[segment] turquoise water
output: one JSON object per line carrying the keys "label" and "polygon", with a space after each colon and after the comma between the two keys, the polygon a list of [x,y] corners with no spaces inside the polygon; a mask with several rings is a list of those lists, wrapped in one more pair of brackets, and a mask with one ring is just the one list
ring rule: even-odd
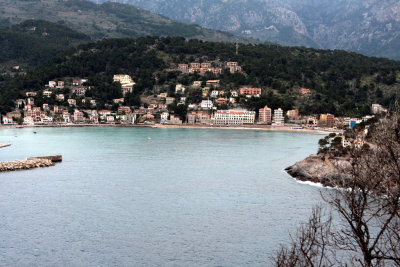
{"label": "turquoise water", "polygon": [[320,136],[308,134],[243,130],[163,129],[139,128],[43,128],[37,129],[4,129],[0,131],[0,142],[11,142],[13,146],[0,149],[0,161],[18,160],[31,156],[62,154],[64,161],[54,167],[0,174],[0,265],[7,266],[268,266],[269,257],[297,226],[299,222],[308,218],[312,206],[320,201],[319,188],[297,183],[282,170],[288,166],[316,151],[316,144]]}

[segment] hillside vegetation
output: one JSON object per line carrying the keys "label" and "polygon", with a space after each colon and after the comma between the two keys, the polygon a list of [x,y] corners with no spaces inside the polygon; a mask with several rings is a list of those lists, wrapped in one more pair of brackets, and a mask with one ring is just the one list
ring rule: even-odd
{"label": "hillside vegetation", "polygon": [[[112,83],[112,75],[119,73],[130,74],[137,84],[134,89],[134,96],[155,94],[163,90],[170,91],[177,82],[188,86],[193,80],[221,79],[221,89],[229,91],[244,86],[261,87],[264,91],[260,98],[244,99],[241,104],[246,108],[254,110],[267,105],[273,108],[281,107],[286,110],[297,106],[302,114],[329,113],[340,115],[355,116],[369,114],[371,103],[379,103],[388,106],[397,98],[400,85],[397,79],[400,69],[400,62],[363,56],[358,54],[342,51],[319,50],[303,48],[282,47],[273,45],[240,45],[237,56],[235,44],[207,42],[176,37],[172,38],[147,37],[135,39],[110,39],[82,45],[62,56],[58,56],[48,63],[30,72],[25,76],[7,79],[0,98],[3,112],[13,106],[12,99],[20,98],[22,92],[30,90],[39,90],[50,80],[66,77],[88,77],[90,85],[97,89],[91,93],[106,102],[121,96],[120,92]],[[236,61],[243,67],[244,73],[231,74],[228,70],[218,77],[211,74],[200,76],[196,74],[184,74],[170,69],[176,68],[176,63],[192,62],[197,60],[217,62]],[[298,90],[303,87],[311,89],[312,94],[308,96],[299,95]]]}
{"label": "hillside vegetation", "polygon": [[22,65],[26,64],[31,65],[35,65],[39,64],[71,46],[84,42],[90,41],[89,37],[81,33],[72,30],[64,26],[57,24],[41,20],[28,20],[20,24],[0,29],[0,68],[11,64],[18,65]]}
{"label": "hillside vegetation", "polygon": [[62,24],[87,35],[94,39],[122,37],[135,37],[151,35],[154,36],[182,36],[188,38],[194,38],[217,41],[244,42],[255,41],[242,37],[236,37],[228,33],[203,28],[197,25],[191,25],[174,21],[163,16],[154,14],[148,11],[128,5],[108,2],[98,5],[89,1],[81,0],[31,0],[27,1],[23,0],[0,0],[0,20],[13,24],[20,23],[28,19],[42,19]]}

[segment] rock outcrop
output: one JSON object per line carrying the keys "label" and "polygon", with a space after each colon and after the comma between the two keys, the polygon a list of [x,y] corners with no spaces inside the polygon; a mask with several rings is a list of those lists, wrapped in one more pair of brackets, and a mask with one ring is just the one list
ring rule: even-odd
{"label": "rock outcrop", "polygon": [[349,171],[351,166],[348,160],[341,158],[326,158],[322,156],[316,155],[311,155],[302,161],[298,162],[284,170],[288,171],[286,172],[296,179],[302,181],[307,181],[321,184],[327,187],[346,187],[346,184],[349,178]]}

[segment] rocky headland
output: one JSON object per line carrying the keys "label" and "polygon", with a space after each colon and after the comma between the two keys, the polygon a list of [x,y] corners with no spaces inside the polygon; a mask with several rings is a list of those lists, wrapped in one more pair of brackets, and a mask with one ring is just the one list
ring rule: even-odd
{"label": "rocky headland", "polygon": [[303,160],[285,169],[289,175],[298,180],[302,181],[306,181],[315,183],[319,183],[326,187],[346,187],[346,184],[349,178],[349,171],[351,166],[349,162],[346,158],[333,157],[331,158],[320,155],[311,155]]}

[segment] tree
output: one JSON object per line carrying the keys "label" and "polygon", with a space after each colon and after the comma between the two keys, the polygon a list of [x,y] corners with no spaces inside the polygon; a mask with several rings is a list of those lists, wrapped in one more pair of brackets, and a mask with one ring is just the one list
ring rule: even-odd
{"label": "tree", "polygon": [[[298,233],[291,241],[289,245],[281,247],[273,259],[276,266],[386,266],[400,266],[400,113],[397,112],[390,117],[386,117],[375,126],[371,141],[374,146],[350,149],[349,169],[342,169],[344,175],[333,182],[338,185],[343,184],[348,190],[336,190],[321,194],[331,212],[338,216],[334,221],[331,217],[323,217],[321,211],[313,212],[310,220],[299,229]],[[343,257],[333,257],[339,254]]]}

